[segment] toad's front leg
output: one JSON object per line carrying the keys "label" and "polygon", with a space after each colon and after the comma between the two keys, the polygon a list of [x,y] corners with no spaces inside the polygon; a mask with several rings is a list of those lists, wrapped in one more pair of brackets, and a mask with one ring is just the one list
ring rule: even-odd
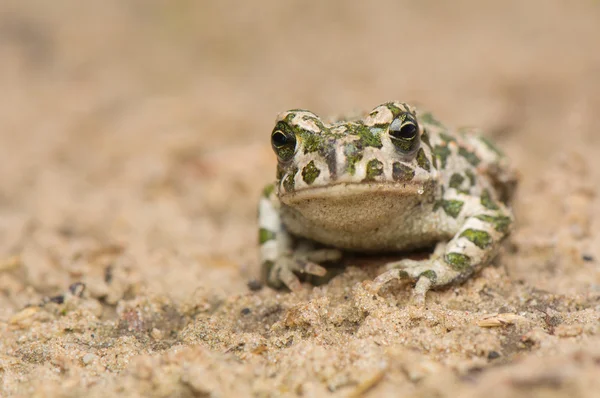
{"label": "toad's front leg", "polygon": [[388,270],[375,279],[373,289],[378,290],[392,279],[408,279],[416,281],[414,292],[414,300],[422,303],[428,290],[462,282],[491,261],[498,251],[501,242],[508,234],[513,221],[511,213],[502,203],[496,203],[485,191],[481,198],[470,198],[464,206],[475,210],[465,220],[464,224],[452,239],[446,244],[438,247],[431,258],[422,261],[406,260],[390,263],[384,267]]}
{"label": "toad's front leg", "polygon": [[295,239],[286,229],[281,220],[279,210],[279,202],[273,190],[273,186],[269,185],[265,189],[259,203],[259,238],[262,269],[262,279],[270,286],[274,288],[288,287],[292,291],[300,289],[300,282],[296,274],[309,274],[323,277],[327,271],[318,263],[340,260],[341,252],[334,249],[321,249],[315,250],[309,245],[300,246],[296,245]]}

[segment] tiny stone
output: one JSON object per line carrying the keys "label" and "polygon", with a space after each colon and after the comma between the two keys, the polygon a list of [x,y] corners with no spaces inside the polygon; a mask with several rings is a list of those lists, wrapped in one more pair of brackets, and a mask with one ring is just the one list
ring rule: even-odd
{"label": "tiny stone", "polygon": [[588,262],[592,262],[594,261],[594,257],[592,255],[584,254],[582,257],[583,261]]}
{"label": "tiny stone", "polygon": [[246,315],[250,314],[251,312],[252,311],[248,308],[244,308],[241,310],[241,314]]}
{"label": "tiny stone", "polygon": [[113,267],[109,265],[105,269],[104,277],[105,283],[109,284],[112,282],[113,278]]}
{"label": "tiny stone", "polygon": [[69,290],[71,294],[77,297],[81,297],[83,293],[85,290],[85,284],[81,282],[77,282],[75,283],[74,283],[69,286]]}
{"label": "tiny stone", "polygon": [[156,328],[153,328],[150,334],[153,339],[158,340],[162,339],[163,337],[163,332],[160,330]]}
{"label": "tiny stone", "polygon": [[501,356],[498,352],[494,351],[490,351],[487,356],[489,360],[497,359],[498,358]]}
{"label": "tiny stone", "polygon": [[259,281],[255,279],[251,279],[247,284],[249,290],[254,291],[258,291],[262,289],[263,288],[263,284]]}
{"label": "tiny stone", "polygon": [[65,300],[65,299],[64,295],[60,295],[56,296],[49,298],[49,301],[55,303],[59,304],[63,304]]}
{"label": "tiny stone", "polygon": [[97,356],[91,353],[87,353],[89,354],[85,354],[82,358],[82,362],[86,365],[87,365],[93,362],[97,357]]}

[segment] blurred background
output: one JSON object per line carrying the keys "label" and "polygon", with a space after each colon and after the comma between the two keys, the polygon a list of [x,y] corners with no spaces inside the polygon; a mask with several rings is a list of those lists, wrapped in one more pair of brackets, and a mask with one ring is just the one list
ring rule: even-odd
{"label": "blurred background", "polygon": [[[361,394],[381,381],[373,396],[423,392],[423,396],[446,396],[479,387],[473,395],[528,396],[531,387],[573,389],[569,396],[596,391],[598,358],[598,309],[600,242],[597,191],[600,181],[600,9],[599,0],[308,1],[174,0],[1,0],[0,9],[0,395],[87,396],[93,385],[97,396],[116,394],[175,396],[238,396],[293,391],[310,396]],[[376,297],[360,291],[360,282],[371,277],[366,268],[351,268],[326,286],[288,295],[267,289],[251,293],[245,284],[259,275],[256,210],[259,193],[275,177],[275,159],[268,141],[277,112],[302,107],[324,116],[367,110],[390,100],[413,102],[431,111],[449,126],[478,126],[510,156],[522,177],[514,207],[518,223],[499,264],[459,287],[432,293],[427,315],[395,308],[407,306],[410,290],[401,287]],[[496,312],[512,313],[490,330],[475,326],[482,318]],[[526,395],[503,394],[510,387]],[[556,353],[568,352],[554,360],[546,359]],[[226,393],[230,385],[241,394]]]}
{"label": "blurred background", "polygon": [[[111,296],[114,303],[127,292],[143,290],[186,296],[200,284],[237,293],[256,272],[256,198],[264,184],[273,180],[275,161],[268,144],[275,114],[290,108],[304,107],[324,116],[369,108],[393,99],[420,103],[451,126],[479,126],[502,146],[523,173],[521,199],[516,205],[523,225],[543,221],[548,231],[556,227],[548,215],[562,206],[534,196],[544,175],[565,157],[579,159],[565,178],[597,179],[600,123],[600,2],[592,0],[568,1],[373,1],[277,1],[107,0],[103,2],[6,0],[0,6],[0,250],[11,266],[17,254],[27,272],[5,283],[6,312],[56,292],[75,281],[84,280],[97,297]],[[119,255],[113,272],[122,271],[123,288],[115,293],[105,283],[108,259],[95,267],[80,254],[108,247]]]}

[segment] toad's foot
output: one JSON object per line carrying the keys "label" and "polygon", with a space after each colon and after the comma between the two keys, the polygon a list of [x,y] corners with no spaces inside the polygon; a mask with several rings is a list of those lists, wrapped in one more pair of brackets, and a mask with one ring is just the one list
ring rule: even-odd
{"label": "toad's foot", "polygon": [[454,274],[450,275],[448,268],[440,259],[444,254],[446,247],[446,242],[439,242],[430,258],[425,260],[418,261],[410,259],[406,259],[399,261],[391,262],[384,265],[385,272],[379,275],[373,282],[372,286],[375,291],[379,291],[382,287],[394,279],[416,281],[415,287],[413,291],[413,300],[415,304],[420,305],[424,304],[426,294],[438,281],[440,271],[442,276],[447,275],[445,279],[452,278]]}
{"label": "toad's foot", "polygon": [[446,263],[438,258],[417,261],[408,259],[396,262],[389,263],[384,266],[387,271],[378,276],[373,282],[372,286],[375,291],[379,291],[382,287],[394,279],[416,281],[415,287],[413,291],[413,301],[417,304],[421,305],[424,303],[426,294],[432,287],[445,285],[457,278],[457,272],[448,267]]}
{"label": "toad's foot", "polygon": [[325,268],[319,265],[319,263],[340,260],[342,256],[342,252],[335,249],[321,249],[317,250],[297,251],[292,254],[282,254],[272,263],[265,265],[266,281],[271,287],[278,288],[285,286],[292,291],[297,291],[301,288],[301,284],[296,274],[308,274],[318,276],[323,276],[328,272]]}

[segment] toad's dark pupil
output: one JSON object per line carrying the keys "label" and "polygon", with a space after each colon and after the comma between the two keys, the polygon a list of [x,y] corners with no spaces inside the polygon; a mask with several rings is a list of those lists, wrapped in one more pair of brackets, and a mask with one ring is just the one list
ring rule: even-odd
{"label": "toad's dark pupil", "polygon": [[404,125],[399,129],[401,130],[392,131],[391,133],[394,137],[398,138],[409,139],[413,139],[416,134],[417,128],[414,124],[410,123]]}
{"label": "toad's dark pupil", "polygon": [[288,139],[285,134],[279,131],[278,131],[273,134],[272,139],[273,144],[277,147],[280,147],[285,145],[288,143]]}

